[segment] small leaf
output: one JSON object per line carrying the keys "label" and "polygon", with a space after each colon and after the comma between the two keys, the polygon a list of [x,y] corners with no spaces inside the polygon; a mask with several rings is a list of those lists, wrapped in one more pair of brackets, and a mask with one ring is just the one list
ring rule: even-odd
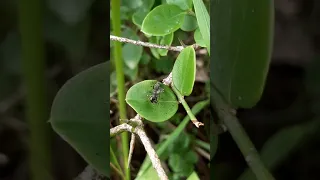
{"label": "small leaf", "polygon": [[210,53],[210,18],[207,10],[202,0],[193,0],[194,7],[197,19],[198,24],[200,31],[205,43],[208,50],[209,55]]}
{"label": "small leaf", "polygon": [[189,32],[190,31],[194,31],[198,26],[196,17],[188,14],[185,17],[184,22],[181,27],[182,30],[185,31]]}
{"label": "small leaf", "polygon": [[155,36],[163,36],[172,33],[180,28],[183,22],[185,14],[185,12],[175,5],[164,4],[159,6],[155,8],[150,12],[148,14],[145,18],[142,24],[142,28],[141,30],[143,33]]}
{"label": "small leaf", "polygon": [[107,62],[92,67],[84,71],[72,78],[60,89],[55,98],[51,110],[50,122],[53,129],[66,141],[91,165],[100,172],[109,177],[110,174],[109,169],[109,140],[108,136],[110,131],[109,126],[109,102],[108,104],[109,87],[106,85],[109,84],[109,63]]}
{"label": "small leaf", "polygon": [[132,15],[132,22],[136,25],[141,29],[142,24],[144,19],[149,12],[150,11],[143,9],[141,9],[137,11]]}
{"label": "small leaf", "polygon": [[123,46],[122,54],[125,64],[131,69],[135,69],[139,63],[140,60],[142,55],[143,50],[141,46],[133,45],[135,44],[130,44],[128,43]]}
{"label": "small leaf", "polygon": [[184,48],[178,56],[173,68],[172,73],[173,78],[173,82],[175,86],[183,96],[187,96],[190,95],[193,89],[195,79],[196,71],[196,60],[194,48],[191,46],[187,46],[189,47]]}
{"label": "small leaf", "polygon": [[[166,35],[163,37],[161,37],[159,44],[162,45],[166,45],[171,46],[171,44],[173,40],[173,35],[174,37],[173,33],[169,33],[171,34]],[[164,49],[158,49],[158,53],[162,56],[167,56],[168,50]]]}
{"label": "small leaf", "polygon": [[[156,59],[160,59],[160,56],[157,49],[155,48],[150,48],[150,50],[152,54]],[[159,39],[160,37],[153,36],[149,38],[149,42],[155,44],[159,44]]]}
{"label": "small leaf", "polygon": [[146,80],[136,84],[129,89],[126,96],[126,102],[140,115],[144,118],[150,121],[155,122],[160,122],[165,121],[172,117],[176,112],[178,108],[178,102],[176,97],[172,90],[167,86],[161,83],[161,87],[164,91],[160,93],[157,97],[158,102],[154,103],[150,102],[150,97],[154,90],[153,88],[157,81],[153,80]]}
{"label": "small leaf", "polygon": [[169,74],[171,71],[173,67],[174,63],[173,59],[172,59],[168,56],[163,56],[165,57],[161,57],[159,60],[153,59],[152,58],[151,64],[153,68],[156,72],[167,74]]}
{"label": "small leaf", "polygon": [[206,45],[202,36],[199,28],[197,28],[194,33],[194,39],[197,45],[201,46],[202,47],[206,47]]}
{"label": "small leaf", "polygon": [[165,1],[169,4],[176,5],[180,7],[180,9],[185,10],[187,10],[192,8],[192,0],[167,0]]}
{"label": "small leaf", "polygon": [[189,180],[200,180],[200,179],[196,172],[195,171],[186,179]]}
{"label": "small leaf", "polygon": [[[128,43],[127,43],[123,45],[122,54],[124,61],[125,64],[132,70],[136,68],[141,58],[143,50],[143,47]],[[134,40],[139,40],[139,37],[136,35],[134,31],[129,28],[128,28],[123,32],[124,36]]]}

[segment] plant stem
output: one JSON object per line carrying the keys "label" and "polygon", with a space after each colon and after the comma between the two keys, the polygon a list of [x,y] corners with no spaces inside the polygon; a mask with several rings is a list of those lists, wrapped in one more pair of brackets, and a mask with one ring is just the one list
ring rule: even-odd
{"label": "plant stem", "polygon": [[124,180],[125,178],[124,179],[125,175],[124,175],[123,171],[120,170],[122,170],[120,165],[114,152],[111,146],[110,147],[110,156],[111,160],[110,164],[112,161],[115,162],[116,168],[121,172],[121,176],[122,176]]}
{"label": "plant stem", "polygon": [[[179,52],[183,50],[185,48],[182,46],[174,46],[160,45],[147,42],[138,41],[122,37],[114,36],[115,35],[110,35],[110,40],[121,42],[134,44],[135,45],[147,47],[152,48],[166,49],[168,50],[175,51]],[[199,47],[198,45],[194,44],[193,46],[195,49]]]}
{"label": "plant stem", "polygon": [[41,0],[20,0],[18,4],[19,6],[19,23],[21,36],[22,60],[24,75],[23,77],[26,88],[26,117],[30,130],[30,140],[29,142],[30,154],[29,158],[31,174],[31,179],[38,180],[51,179],[50,172],[51,174],[51,154],[49,145],[50,143],[49,128],[49,124],[47,123],[48,115],[47,97],[46,93],[45,54],[43,34],[43,21],[42,8],[44,4]]}
{"label": "plant stem", "polygon": [[[120,115],[120,119],[127,119],[126,114],[125,90],[124,76],[122,54],[121,46],[120,42],[114,42],[114,58],[116,70],[117,85],[118,91],[119,107]],[[120,1],[118,0],[112,0],[111,2],[112,14],[112,21],[113,33],[116,35],[120,36],[121,32],[121,28],[120,27],[121,23],[120,16]],[[123,159],[123,163],[125,171],[126,179],[130,180],[130,169],[126,168],[127,167],[129,148],[128,150],[129,143],[128,138],[128,134],[129,133],[125,132],[121,134],[122,144]]]}
{"label": "plant stem", "polygon": [[231,108],[230,107],[220,95],[216,91],[211,97],[211,101],[216,103],[214,103],[217,113],[219,117],[223,121],[233,138],[243,155],[248,165],[252,170],[256,176],[258,180],[274,180],[273,176],[271,174],[267,169],[261,160],[259,155],[253,144],[240,123],[236,116],[236,110]]}
{"label": "plant stem", "polygon": [[172,84],[172,86],[171,86],[174,92],[177,96],[180,102],[181,104],[182,102],[182,104],[185,109],[187,113],[190,118],[190,119],[197,128],[200,128],[198,127],[204,125],[204,124],[198,121],[192,112],[190,108],[186,102],[184,98],[176,87]]}

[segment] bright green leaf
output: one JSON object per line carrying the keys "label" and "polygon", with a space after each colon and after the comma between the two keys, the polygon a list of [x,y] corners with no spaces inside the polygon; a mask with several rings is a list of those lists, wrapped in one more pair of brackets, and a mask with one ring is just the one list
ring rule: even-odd
{"label": "bright green leaf", "polygon": [[141,30],[143,33],[155,36],[163,36],[172,33],[180,28],[184,20],[185,12],[175,5],[164,4],[159,6],[155,8],[150,12],[148,14],[143,21]]}
{"label": "bright green leaf", "polygon": [[211,63],[211,81],[223,95],[228,102],[235,107],[250,108],[254,106],[259,101],[264,88],[265,80],[268,72],[271,55],[273,38],[274,10],[273,1],[263,1],[247,0],[243,1],[231,0],[226,0],[222,1],[214,1],[211,3],[212,7],[212,29],[213,41],[215,45],[213,49],[213,57]]}
{"label": "bright green leaf", "polygon": [[61,88],[54,99],[51,111],[50,121],[53,129],[66,141],[91,165],[105,175],[110,176],[109,167],[109,136],[109,102],[108,104],[109,87],[106,85],[109,84],[109,63],[107,62],[92,67],[82,72],[71,79]]}
{"label": "bright green leaf", "polygon": [[195,171],[186,179],[189,180],[200,180],[200,179],[196,172]]}
{"label": "bright green leaf", "polygon": [[[174,34],[173,33],[169,33],[171,34],[166,35],[163,37],[161,37],[159,44],[162,45],[166,45],[171,46],[171,42],[172,44]],[[158,49],[158,53],[162,56],[167,56],[168,50],[164,49]]]}
{"label": "bright green leaf", "polygon": [[164,91],[160,93],[157,97],[158,102],[154,103],[150,102],[150,98],[154,91],[154,86],[157,81],[155,80],[146,80],[136,84],[129,89],[126,96],[126,102],[140,115],[144,118],[150,121],[155,122],[160,122],[165,121],[172,117],[176,112],[178,108],[178,102],[176,97],[172,90],[167,86],[161,83],[161,87]]}
{"label": "bright green leaf", "polygon": [[185,31],[190,32],[188,31],[193,31],[198,27],[197,20],[195,16],[189,15],[187,14],[185,17],[184,22],[181,27],[182,30]]}
{"label": "bright green leaf", "polygon": [[174,65],[172,72],[173,82],[175,86],[183,96],[187,96],[191,94],[194,85],[196,72],[196,60],[195,51],[193,47],[192,46],[188,46],[181,51]]}
{"label": "bright green leaf", "polygon": [[194,39],[196,43],[197,44],[202,47],[206,47],[205,41],[204,40],[202,36],[199,28],[197,28],[194,33]]}
{"label": "bright green leaf", "polygon": [[180,7],[180,9],[185,10],[187,10],[192,8],[192,0],[167,0],[165,1],[169,4],[176,5]]}
{"label": "bright green leaf", "polygon": [[[194,7],[197,19],[198,24],[200,31],[205,43],[208,50],[209,55],[210,53],[210,19],[209,14],[202,0],[193,0]],[[220,17],[215,17],[218,18],[224,19],[219,16]],[[224,10],[228,12],[230,11],[228,10]]]}

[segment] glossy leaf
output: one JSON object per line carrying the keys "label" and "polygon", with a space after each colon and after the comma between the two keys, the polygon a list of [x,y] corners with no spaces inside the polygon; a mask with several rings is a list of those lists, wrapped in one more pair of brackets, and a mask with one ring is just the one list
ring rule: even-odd
{"label": "glossy leaf", "polygon": [[202,47],[206,47],[205,41],[204,40],[202,36],[199,28],[197,28],[194,33],[194,39],[196,43],[197,44]]}
{"label": "glossy leaf", "polygon": [[213,17],[211,28],[212,28],[213,42],[215,46],[213,49],[213,57],[211,63],[211,80],[223,95],[226,100],[232,105],[236,107],[249,108],[253,107],[259,100],[263,91],[266,77],[269,67],[271,56],[273,33],[273,26],[274,10],[273,1],[263,1],[247,0],[243,1],[231,0],[218,1],[216,0],[211,3],[212,19]]}
{"label": "glossy leaf", "polygon": [[181,27],[182,30],[185,31],[190,32],[188,31],[193,31],[198,27],[197,20],[195,16],[189,15],[187,14],[185,17],[184,21]]}
{"label": "glossy leaf", "polygon": [[164,4],[157,7],[150,11],[143,21],[141,31],[146,34],[156,36],[163,36],[172,33],[180,28],[184,20],[185,12],[175,5]]}
{"label": "glossy leaf", "polygon": [[[171,33],[167,35],[166,34],[163,38],[162,36],[159,42],[160,45],[166,45],[171,46],[171,44],[173,40],[174,35],[175,34]],[[168,50],[164,49],[158,49],[158,53],[162,56],[167,56]]]}
{"label": "glossy leaf", "polygon": [[[198,24],[200,31],[205,43],[208,50],[209,55],[210,53],[210,19],[209,14],[202,0],[193,0],[194,7],[197,19]],[[215,17],[218,18],[222,18],[220,17]]]}
{"label": "glossy leaf", "polygon": [[193,47],[192,46],[188,46],[181,51],[174,65],[172,72],[173,82],[175,86],[183,96],[187,96],[191,94],[194,85],[196,72],[196,60],[195,51]]}
{"label": "glossy leaf", "polygon": [[153,103],[150,100],[150,96],[153,94],[154,90],[153,88],[157,81],[155,80],[146,80],[136,84],[129,89],[126,96],[126,102],[140,115],[144,118],[150,121],[155,122],[160,122],[165,121],[172,117],[176,112],[178,108],[178,102],[176,97],[172,90],[167,86],[161,83],[161,87],[164,91],[157,96],[157,101],[159,102]]}
{"label": "glossy leaf", "polygon": [[105,175],[109,176],[109,140],[109,105],[108,101],[109,89],[108,85],[109,83],[109,63],[102,63],[86,70],[80,73],[68,81],[59,91],[54,99],[51,111],[50,122],[55,132],[56,132],[66,141],[91,165],[96,169]]}
{"label": "glossy leaf", "polygon": [[178,7],[183,10],[187,10],[192,8],[192,0],[167,0],[165,1],[169,4],[180,6]]}

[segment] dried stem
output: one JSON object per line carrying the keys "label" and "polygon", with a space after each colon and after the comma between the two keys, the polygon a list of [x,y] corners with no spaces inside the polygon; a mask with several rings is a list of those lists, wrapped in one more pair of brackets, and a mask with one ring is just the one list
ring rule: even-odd
{"label": "dried stem", "polygon": [[[162,45],[154,44],[146,42],[138,41],[122,37],[114,36],[115,35],[110,35],[110,40],[126,43],[130,43],[136,45],[143,46],[151,48],[165,49],[173,51],[181,52],[184,48],[183,46],[172,46]],[[199,46],[195,44],[193,46],[194,48],[198,48]]]}
{"label": "dried stem", "polygon": [[[135,118],[131,119],[130,119],[128,123],[124,123],[115,127],[110,129],[110,137],[114,137],[114,136],[126,131],[136,134],[140,139],[149,156],[153,166],[157,173],[160,179],[161,180],[168,180],[168,178],[161,164],[161,162],[148,137],[147,136],[143,127],[143,124],[139,115],[138,114]],[[132,123],[134,125],[129,125]]]}

